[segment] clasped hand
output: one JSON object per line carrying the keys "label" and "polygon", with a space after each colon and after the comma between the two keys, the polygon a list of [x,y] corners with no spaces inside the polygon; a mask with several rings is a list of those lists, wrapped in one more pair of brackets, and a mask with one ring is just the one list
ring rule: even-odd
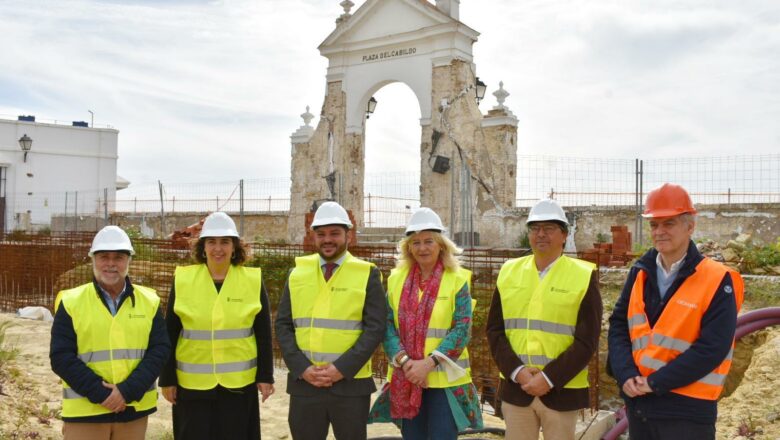
{"label": "clasped hand", "polygon": [[519,371],[515,377],[515,381],[519,384],[523,390],[530,395],[539,397],[548,393],[552,389],[542,373],[537,367],[524,367]]}
{"label": "clasped hand", "polygon": [[302,374],[302,378],[315,387],[331,387],[336,382],[344,378],[343,376],[339,371],[332,363],[327,365],[319,366],[313,365],[309,366]]}
{"label": "clasped hand", "polygon": [[105,388],[111,389],[109,396],[100,404],[110,411],[114,413],[120,413],[126,409],[126,403],[124,398],[119,390],[115,384],[111,384],[104,381],[102,384]]}
{"label": "clasped hand", "polygon": [[433,360],[428,357],[424,357],[423,359],[417,360],[411,359],[405,362],[402,369],[405,376],[412,384],[425,388],[428,387],[427,379],[428,375],[435,367]]}
{"label": "clasped hand", "polygon": [[652,393],[652,389],[649,385],[646,377],[642,376],[635,376],[635,377],[628,379],[623,385],[622,389],[625,394],[630,397],[636,397],[644,395],[650,393]]}

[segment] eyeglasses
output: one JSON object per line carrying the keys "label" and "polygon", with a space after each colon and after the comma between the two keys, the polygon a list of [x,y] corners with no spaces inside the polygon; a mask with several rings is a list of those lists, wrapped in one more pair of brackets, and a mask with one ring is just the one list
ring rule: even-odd
{"label": "eyeglasses", "polygon": [[560,230],[560,227],[556,225],[542,225],[535,224],[527,226],[529,231],[534,234],[538,234],[543,231],[547,235],[553,234],[556,230]]}

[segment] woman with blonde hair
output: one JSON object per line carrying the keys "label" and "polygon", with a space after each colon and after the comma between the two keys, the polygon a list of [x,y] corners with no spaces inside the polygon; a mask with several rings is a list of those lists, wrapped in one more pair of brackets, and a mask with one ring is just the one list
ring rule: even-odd
{"label": "woman with blonde hair", "polygon": [[471,380],[467,345],[470,338],[473,303],[470,294],[471,272],[461,267],[457,256],[462,251],[443,234],[445,230],[438,215],[429,208],[420,208],[410,218],[405,237],[399,244],[398,262],[388,278],[388,296],[389,310],[383,350],[392,360],[388,373],[388,381],[370,413],[369,422],[393,422],[399,425],[404,439],[456,439],[459,431],[469,428],[482,428],[482,420],[475,388]]}

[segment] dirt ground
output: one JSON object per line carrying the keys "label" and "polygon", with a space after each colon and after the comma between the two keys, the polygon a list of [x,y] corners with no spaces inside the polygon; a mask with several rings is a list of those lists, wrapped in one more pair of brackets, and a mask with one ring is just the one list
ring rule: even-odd
{"label": "dirt ground", "polygon": [[[12,360],[4,361],[0,351],[0,439],[56,439],[61,437],[61,421],[57,418],[61,405],[61,389],[57,378],[50,369],[48,357],[50,333],[50,323],[20,319],[11,314],[0,314],[0,323],[10,321],[12,326],[7,329],[3,348],[15,350],[16,354]],[[744,337],[735,350],[732,372],[726,385],[726,396],[719,403],[718,440],[735,439],[755,439],[780,440],[780,326]],[[276,394],[261,406],[261,428],[263,439],[290,439],[287,426],[288,396],[284,391],[286,374],[285,370],[276,370]],[[605,366],[607,319],[619,291],[623,275],[605,276],[602,287],[605,309],[600,350],[601,366]],[[147,439],[172,439],[170,405],[160,397],[158,411],[151,417]],[[769,306],[778,306],[777,284],[769,287],[753,285],[742,311]],[[600,385],[601,409],[614,409],[621,404],[614,381],[606,375],[602,367]],[[368,426],[369,437],[400,436],[399,430],[390,424],[378,424]],[[504,427],[503,421],[484,413],[486,427]]]}
{"label": "dirt ground", "polygon": [[[14,348],[18,351],[15,358],[7,363],[0,373],[0,440],[11,439],[61,439],[61,421],[57,419],[61,406],[61,388],[57,377],[50,369],[48,356],[50,335],[50,323],[20,319],[11,314],[0,314],[0,322],[11,320],[11,325],[7,331],[4,345],[5,349]],[[261,434],[264,439],[290,439],[287,423],[289,397],[285,392],[286,371],[278,369],[275,373],[276,393],[261,405]],[[160,396],[158,403],[158,411],[150,417],[147,438],[155,440],[172,439],[171,428],[171,405]],[[401,436],[399,431],[393,424],[373,424],[368,427],[369,437],[390,436]],[[503,420],[484,414],[486,426],[503,428]]]}

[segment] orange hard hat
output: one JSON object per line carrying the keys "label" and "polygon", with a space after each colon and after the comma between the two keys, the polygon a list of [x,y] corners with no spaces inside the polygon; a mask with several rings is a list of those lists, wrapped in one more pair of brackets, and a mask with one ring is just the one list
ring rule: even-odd
{"label": "orange hard hat", "polygon": [[647,196],[644,213],[641,215],[646,218],[671,217],[686,213],[697,214],[687,190],[678,185],[666,183],[660,187],[653,190]]}

